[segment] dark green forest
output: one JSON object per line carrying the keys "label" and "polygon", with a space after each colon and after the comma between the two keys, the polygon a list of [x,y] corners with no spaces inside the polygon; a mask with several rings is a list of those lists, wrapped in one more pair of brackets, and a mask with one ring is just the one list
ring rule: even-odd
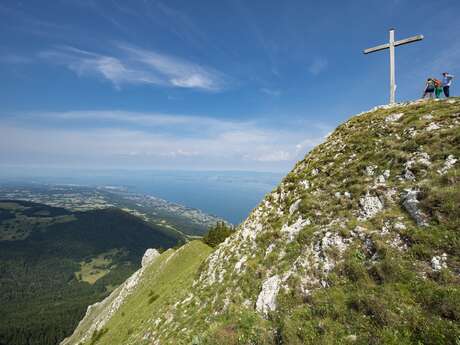
{"label": "dark green forest", "polygon": [[110,209],[76,212],[23,201],[1,200],[0,208],[0,345],[29,345],[36,344],[47,345],[55,344],[71,333],[86,311],[87,306],[102,299],[140,267],[141,258],[147,248],[169,248],[181,243],[181,238],[168,235],[151,225],[136,217],[117,209]]}

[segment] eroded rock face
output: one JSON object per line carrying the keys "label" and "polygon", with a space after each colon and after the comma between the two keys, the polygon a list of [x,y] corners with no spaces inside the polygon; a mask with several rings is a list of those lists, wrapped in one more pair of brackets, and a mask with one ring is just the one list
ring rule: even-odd
{"label": "eroded rock face", "polygon": [[403,178],[409,181],[413,181],[417,178],[416,177],[412,171],[408,168],[406,167],[403,177],[405,177]]}
{"label": "eroded rock face", "polygon": [[419,226],[426,226],[428,225],[427,221],[428,219],[427,215],[422,212],[418,207],[419,201],[417,197],[419,190],[409,189],[404,192],[403,198],[403,205],[406,210],[416,223]]}
{"label": "eroded rock face", "polygon": [[416,158],[417,162],[418,162],[426,167],[429,167],[431,164],[431,159],[428,153],[426,152],[420,151],[422,152],[418,152],[417,156],[416,154]]}
{"label": "eroded rock face", "polygon": [[444,254],[438,256],[434,256],[431,260],[432,269],[435,271],[439,271],[442,269],[447,268],[447,262],[446,264],[447,259],[447,255],[446,253],[442,253]]}
{"label": "eroded rock face", "polygon": [[440,175],[443,175],[447,173],[454,165],[454,164],[459,160],[452,155],[449,155],[445,161],[442,167],[442,168],[437,171]]}
{"label": "eroded rock face", "polygon": [[256,306],[256,310],[262,314],[267,315],[270,311],[274,311],[276,308],[276,301],[277,295],[281,285],[281,281],[280,276],[276,275],[271,277],[264,281],[262,285],[262,289],[257,299]]}
{"label": "eroded rock face", "polygon": [[310,184],[308,180],[304,180],[299,183],[303,186],[304,189],[308,190],[310,188]]}
{"label": "eroded rock face", "polygon": [[248,258],[247,257],[245,254],[244,256],[242,256],[240,260],[236,263],[234,269],[236,273],[240,273],[242,270],[243,266],[246,262]]}
{"label": "eroded rock face", "polygon": [[359,199],[359,203],[361,207],[361,210],[360,210],[358,219],[362,220],[366,220],[371,218],[378,214],[383,208],[384,206],[382,202],[379,197],[371,195],[370,196],[369,191],[365,196]]}
{"label": "eroded rock face", "polygon": [[286,234],[289,242],[293,241],[297,235],[306,225],[310,225],[311,221],[307,218],[308,219],[304,219],[301,217],[299,217],[296,222],[291,225],[284,224],[282,228],[281,227],[281,232]]}
{"label": "eroded rock face", "polygon": [[145,251],[141,264],[143,268],[144,267],[154,260],[154,259],[160,255],[160,253],[155,249],[150,248]]}
{"label": "eroded rock face", "polygon": [[394,113],[392,114],[391,114],[385,118],[385,122],[390,123],[398,121],[403,115],[404,117],[404,113]]}
{"label": "eroded rock face", "polygon": [[390,176],[390,170],[387,169],[380,175],[376,178],[376,184],[383,185],[386,183]]}
{"label": "eroded rock face", "polygon": [[300,198],[299,200],[298,200],[291,205],[289,209],[289,213],[292,214],[298,210],[301,202]]}
{"label": "eroded rock face", "polygon": [[430,132],[431,131],[438,130],[440,127],[437,123],[433,122],[427,127],[426,126],[426,131]]}
{"label": "eroded rock face", "polygon": [[327,231],[321,239],[313,246],[313,250],[314,264],[316,268],[327,274],[334,268],[338,260],[333,258],[331,255],[328,255],[328,251],[332,250],[336,250],[340,254],[344,252],[348,246],[352,241],[352,239],[346,239],[338,234]]}
{"label": "eroded rock face", "polygon": [[369,166],[367,166],[366,169],[366,175],[369,176],[373,176],[375,172],[375,171],[377,168],[377,166],[373,165]]}

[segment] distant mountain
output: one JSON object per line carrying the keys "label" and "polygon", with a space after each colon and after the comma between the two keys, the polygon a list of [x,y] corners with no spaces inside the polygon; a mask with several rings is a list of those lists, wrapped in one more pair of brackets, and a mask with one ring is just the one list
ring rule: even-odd
{"label": "distant mountain", "polygon": [[57,343],[70,333],[84,313],[87,306],[103,298],[140,267],[141,258],[147,248],[167,249],[184,242],[182,234],[168,232],[124,211],[114,208],[76,212],[31,202],[14,200],[0,200],[0,345],[51,345]]}
{"label": "distant mountain", "polygon": [[399,345],[459,345],[460,338],[460,98],[439,101],[424,101],[380,107],[354,117],[340,126],[320,145],[307,154],[234,232],[209,255],[211,249],[196,241],[190,242],[175,251],[169,250],[154,258],[124,284],[132,288],[118,290],[107,300],[91,308],[72,335],[62,345],[111,345],[116,344],[193,345],[304,345],[352,344]]}

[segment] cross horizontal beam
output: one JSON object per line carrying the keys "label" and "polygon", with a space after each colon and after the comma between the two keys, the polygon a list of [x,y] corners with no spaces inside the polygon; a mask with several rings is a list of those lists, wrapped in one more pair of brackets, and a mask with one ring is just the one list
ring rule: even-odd
{"label": "cross horizontal beam", "polygon": [[[418,41],[423,40],[424,36],[422,35],[418,35],[410,37],[409,38],[397,41],[394,42],[394,46],[397,46],[406,44]],[[390,48],[390,44],[384,44],[370,48],[364,50],[363,53],[366,54]]]}
{"label": "cross horizontal beam", "polygon": [[383,44],[381,45],[370,48],[363,50],[364,54],[366,54],[382,50],[387,49],[391,46],[388,44]]}
{"label": "cross horizontal beam", "polygon": [[408,38],[396,41],[395,41],[394,45],[397,46],[406,44],[418,41],[423,40],[424,36],[422,35],[417,35]]}

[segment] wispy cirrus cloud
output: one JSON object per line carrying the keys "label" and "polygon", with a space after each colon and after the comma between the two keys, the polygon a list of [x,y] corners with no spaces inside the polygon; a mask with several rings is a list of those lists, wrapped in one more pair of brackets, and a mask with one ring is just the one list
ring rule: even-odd
{"label": "wispy cirrus cloud", "polygon": [[119,44],[120,49],[128,53],[130,59],[152,68],[152,69],[165,76],[168,81],[172,86],[190,88],[195,88],[218,91],[224,86],[224,75],[216,70],[208,67],[204,67],[173,56],[162,54],[156,52],[138,48],[131,45],[123,44]]}
{"label": "wispy cirrus cloud", "polygon": [[196,64],[180,58],[125,44],[117,44],[117,55],[106,55],[88,51],[69,46],[59,46],[39,53],[39,57],[53,63],[65,66],[80,76],[94,76],[101,77],[109,81],[119,90],[125,84],[148,84],[169,87],[187,88],[208,91],[221,91],[225,86],[225,78],[224,74],[214,69]]}
{"label": "wispy cirrus cloud", "polygon": [[64,46],[40,52],[38,56],[52,63],[65,66],[79,76],[96,76],[101,77],[112,82],[115,87],[119,89],[124,84],[161,84],[162,80],[158,79],[154,74],[149,71],[135,68],[125,63],[118,58],[94,53],[68,46]]}

